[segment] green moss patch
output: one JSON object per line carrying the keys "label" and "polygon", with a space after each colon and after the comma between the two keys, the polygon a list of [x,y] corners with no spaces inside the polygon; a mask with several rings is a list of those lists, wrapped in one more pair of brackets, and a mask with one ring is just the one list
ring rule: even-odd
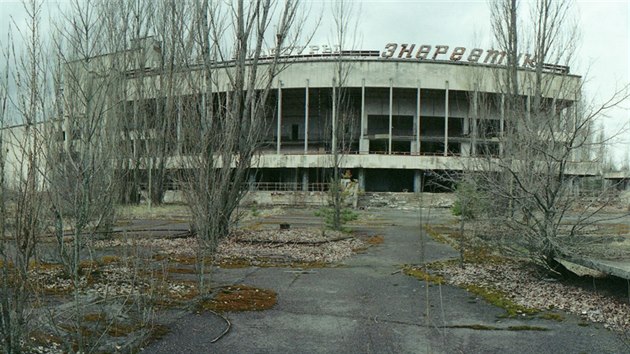
{"label": "green moss patch", "polygon": [[424,231],[435,241],[444,244],[452,245],[448,238],[443,235],[447,229],[443,227],[437,226],[424,225]]}
{"label": "green moss patch", "polygon": [[403,267],[403,273],[409,276],[411,276],[419,280],[428,282],[433,284],[440,285],[445,283],[445,279],[441,276],[431,274],[425,271],[418,267],[415,267],[407,265]]}
{"label": "green moss patch", "polygon": [[513,331],[548,331],[548,328],[537,326],[530,326],[524,325],[521,325],[517,326],[510,326],[506,329],[508,330]]}
{"label": "green moss patch", "polygon": [[561,314],[553,312],[547,312],[539,316],[540,318],[548,320],[551,320],[555,321],[560,322],[564,321],[564,316],[561,315]]}
{"label": "green moss patch", "polygon": [[459,325],[447,326],[446,328],[466,329],[486,331],[548,331],[548,329],[544,327],[536,326],[530,326],[524,325],[503,327],[499,327],[487,325],[479,324],[470,324],[466,325]]}
{"label": "green moss patch", "polygon": [[449,326],[446,328],[464,329],[481,330],[485,331],[498,330],[502,330],[501,328],[493,326],[478,324],[472,324],[468,325],[457,325]]}
{"label": "green moss patch", "polygon": [[468,291],[482,298],[489,303],[506,311],[503,317],[514,317],[518,315],[533,315],[539,313],[539,310],[533,308],[529,308],[515,303],[504,293],[495,289],[470,284],[463,287]]}

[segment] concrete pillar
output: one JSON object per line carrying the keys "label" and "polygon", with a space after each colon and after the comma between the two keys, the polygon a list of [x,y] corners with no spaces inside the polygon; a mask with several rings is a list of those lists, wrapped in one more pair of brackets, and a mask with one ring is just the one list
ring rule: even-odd
{"label": "concrete pillar", "polygon": [[361,126],[360,131],[361,129],[361,135],[359,139],[359,152],[362,153],[366,153],[366,154],[370,152],[370,148],[369,141],[366,141],[365,136],[367,133],[367,118],[365,115],[365,78],[361,82]]}
{"label": "concrete pillar", "polygon": [[256,101],[257,93],[255,89],[253,92],[253,98],[250,103],[250,121],[253,125],[253,123],[256,118],[256,111],[255,107],[256,105]]}
{"label": "concrete pillar", "polygon": [[249,191],[255,191],[256,189],[255,185],[256,181],[256,175],[251,170],[249,175],[248,182],[248,187]]}
{"label": "concrete pillar", "polygon": [[443,155],[446,156],[448,155],[448,128],[449,106],[449,81],[445,81],[445,104],[444,125],[444,150]]}
{"label": "concrete pillar", "polygon": [[181,95],[177,95],[177,117],[176,130],[177,138],[176,136],[177,142],[176,150],[177,155],[181,155],[182,153],[182,143],[183,139],[182,134],[182,112]]}
{"label": "concrete pillar", "polygon": [[229,86],[226,86],[225,93],[225,107],[226,113],[229,109],[230,103],[230,98],[228,88],[229,90]]}
{"label": "concrete pillar", "polygon": [[477,152],[476,148],[478,133],[477,121],[479,117],[478,116],[478,91],[476,86],[473,93],[472,112],[472,125],[471,130],[472,128],[471,137],[471,155],[476,157]]}
{"label": "concrete pillar", "polygon": [[332,140],[331,138],[332,144],[332,154],[335,155],[337,150],[337,119],[336,112],[336,93],[337,95],[336,88],[336,80],[337,79],[333,78],[332,85]]}
{"label": "concrete pillar", "polygon": [[415,170],[414,173],[414,182],[413,184],[415,193],[421,193],[422,191],[422,187],[423,171],[421,170]]}
{"label": "concrete pillar", "polygon": [[309,79],[306,79],[305,94],[305,109],[304,107],[305,112],[304,127],[304,154],[308,154],[308,148],[309,126]]}
{"label": "concrete pillar", "polygon": [[282,85],[282,81],[278,80],[277,97],[277,154],[280,154],[281,148],[281,136],[282,130],[281,132],[282,122],[282,88],[281,90]]}
{"label": "concrete pillar", "polygon": [[307,192],[309,191],[309,185],[308,187],[309,181],[309,173],[308,169],[303,169],[302,172],[302,191]]}
{"label": "concrete pillar", "polygon": [[[532,95],[528,94],[526,100],[526,112],[528,121],[532,122],[531,121],[531,96]],[[531,87],[528,91],[529,94],[531,91]]]}
{"label": "concrete pillar", "polygon": [[393,113],[393,81],[390,77],[389,84],[390,82],[389,95],[389,121],[388,140],[388,154],[392,154],[392,135]]}
{"label": "concrete pillar", "polygon": [[416,97],[416,121],[415,128],[416,132],[415,137],[416,147],[415,151],[419,156],[421,152],[421,95],[421,84],[422,83],[418,82]]}
{"label": "concrete pillar", "polygon": [[366,183],[365,169],[363,168],[359,168],[358,171],[358,187],[361,192],[365,191],[365,181]]}
{"label": "concrete pillar", "polygon": [[503,157],[504,151],[504,143],[503,143],[505,136],[505,95],[501,93],[500,106],[500,136],[499,151],[499,155]]}
{"label": "concrete pillar", "polygon": [[293,179],[292,184],[293,182],[293,188],[290,188],[294,191],[296,191],[298,190],[297,186],[298,188],[299,178],[300,180],[299,168],[295,168],[293,174]]}

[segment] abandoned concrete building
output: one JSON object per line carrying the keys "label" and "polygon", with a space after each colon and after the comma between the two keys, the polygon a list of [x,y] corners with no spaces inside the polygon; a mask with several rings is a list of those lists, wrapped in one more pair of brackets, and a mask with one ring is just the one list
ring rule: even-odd
{"label": "abandoned concrete building", "polygon": [[[389,44],[382,50],[339,51],[306,49],[303,53],[287,55],[285,59],[289,64],[274,80],[268,101],[269,106],[260,158],[256,159],[250,185],[251,190],[268,191],[325,191],[332,165],[330,142],[335,69],[342,61],[347,69],[347,77],[344,83],[349,113],[353,118],[349,121],[348,138],[339,167],[351,178],[357,181],[359,190],[367,192],[394,192],[447,191],[430,180],[443,172],[461,170],[467,157],[483,155],[500,155],[502,151],[501,137],[511,122],[504,120],[503,95],[496,79],[496,68],[504,64],[505,54],[494,50],[455,48],[449,52],[447,46],[421,46],[417,53],[407,44]],[[568,67],[550,65],[544,69],[550,83],[547,88],[549,104],[559,114],[570,114],[576,99],[575,91],[565,87],[579,87],[581,78],[570,73]],[[148,40],[141,48],[146,59],[145,69],[129,68],[128,80],[137,79],[140,71],[144,80],[159,80],[160,47],[158,42]],[[185,138],[177,131],[177,142],[169,150],[175,157],[187,154],[181,140]],[[593,175],[595,171],[576,162],[575,175]],[[525,56],[519,75],[531,75]],[[143,98],[147,107],[155,106],[157,99],[149,95]],[[184,115],[177,113],[175,130],[179,129]],[[138,104],[130,95],[129,105]],[[215,94],[222,95],[220,83]],[[180,99],[185,100],[187,93],[182,91]]]}

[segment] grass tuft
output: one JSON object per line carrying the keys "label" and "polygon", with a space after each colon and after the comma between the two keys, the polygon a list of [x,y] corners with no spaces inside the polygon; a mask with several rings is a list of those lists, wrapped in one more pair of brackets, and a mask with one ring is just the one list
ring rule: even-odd
{"label": "grass tuft", "polygon": [[419,280],[428,282],[432,284],[440,285],[445,283],[445,279],[441,276],[437,275],[433,275],[417,267],[407,265],[403,267],[403,273],[409,276],[411,276]]}
{"label": "grass tuft", "polygon": [[518,315],[532,315],[538,313],[539,309],[530,308],[517,304],[509,299],[507,295],[504,293],[495,289],[494,289],[471,284],[465,286],[466,290],[482,298],[489,303],[505,310],[505,315],[501,317],[514,317]]}

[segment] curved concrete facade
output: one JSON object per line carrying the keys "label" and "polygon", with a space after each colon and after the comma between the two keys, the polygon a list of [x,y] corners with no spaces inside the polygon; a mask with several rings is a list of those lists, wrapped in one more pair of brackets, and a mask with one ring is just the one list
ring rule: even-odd
{"label": "curved concrete facade", "polygon": [[[348,72],[348,76],[344,87],[360,87],[364,86],[388,88],[392,85],[397,88],[417,88],[443,90],[447,81],[450,90],[467,91],[475,91],[497,93],[501,92],[497,85],[499,65],[492,65],[474,64],[463,62],[405,59],[358,58],[341,60]],[[311,87],[331,87],[338,60],[330,59],[310,60],[292,62],[278,77],[284,88],[303,88],[307,78]],[[544,74],[549,82],[546,96],[552,98],[574,100],[573,92],[580,84],[580,77],[573,75],[559,75],[551,73]],[[524,93],[531,88],[528,82],[532,80],[533,70],[520,70],[519,80],[522,84]]]}
{"label": "curved concrete facade", "polygon": [[[368,191],[422,191],[427,170],[434,171],[461,170],[469,158],[479,155],[500,155],[502,147],[499,139],[508,123],[503,118],[501,89],[498,84],[502,71],[499,66],[461,62],[406,59],[388,59],[379,57],[329,58],[297,59],[285,68],[274,81],[273,116],[267,116],[269,130],[266,139],[266,149],[255,164],[258,172],[255,182],[267,188],[310,190],[315,185],[327,182],[326,174],[322,172],[333,167],[330,151],[333,88],[340,90],[334,79],[340,64],[348,76],[342,86],[347,95],[352,127],[348,137],[350,143],[344,151],[339,167],[358,180],[361,189]],[[567,110],[571,109],[580,84],[580,76],[555,73],[545,73],[546,79],[543,90],[551,105]],[[529,92],[533,71],[523,69],[518,72],[523,92]],[[588,174],[589,166],[578,165],[572,170],[579,174]]]}
{"label": "curved concrete facade", "polygon": [[[268,111],[264,117],[266,128],[261,155],[254,164],[256,172],[250,181],[252,188],[305,191],[326,188],[333,165],[333,126],[344,125],[342,156],[338,168],[358,181],[360,188],[366,191],[423,191],[427,173],[462,169],[471,157],[500,155],[503,149],[501,138],[511,122],[504,120],[504,100],[500,83],[504,67],[492,64],[480,64],[463,61],[384,58],[378,51],[353,51],[340,54],[316,55],[301,55],[281,58],[282,69],[272,82],[272,89],[267,99]],[[157,106],[159,98],[139,89],[149,87],[158,92],[162,82],[156,66],[160,55],[151,44],[146,56],[152,59],[146,71],[129,71],[126,82],[126,98],[132,106]],[[544,72],[543,96],[557,112],[571,110],[581,83],[580,77],[568,74],[566,69]],[[175,71],[173,80],[181,105],[204,92],[202,68],[192,67]],[[234,62],[216,63],[212,75],[214,102],[228,100],[228,74]],[[178,146],[168,165],[174,169],[186,168],[186,149],[181,147],[186,138],[177,131]],[[528,105],[534,74],[532,69],[518,69],[523,101]],[[340,120],[333,106],[333,98],[340,90],[344,95],[344,121]],[[267,59],[263,58],[257,70],[261,73],[269,69]],[[178,112],[177,128],[188,118]],[[339,75],[340,67],[345,79],[341,85],[334,79]],[[577,173],[586,174],[584,167],[576,168]]]}

